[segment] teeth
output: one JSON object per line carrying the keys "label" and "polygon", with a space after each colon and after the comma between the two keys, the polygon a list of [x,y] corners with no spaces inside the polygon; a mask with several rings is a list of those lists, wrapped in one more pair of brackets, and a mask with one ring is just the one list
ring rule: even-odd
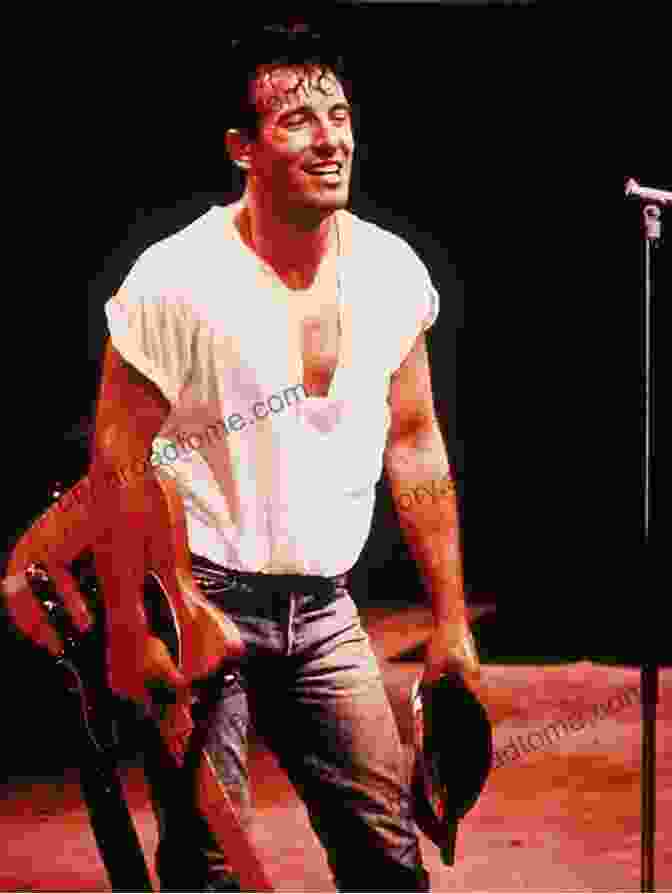
{"label": "teeth", "polygon": [[332,166],[328,167],[311,168],[311,172],[318,173],[338,173],[340,169],[338,166]]}

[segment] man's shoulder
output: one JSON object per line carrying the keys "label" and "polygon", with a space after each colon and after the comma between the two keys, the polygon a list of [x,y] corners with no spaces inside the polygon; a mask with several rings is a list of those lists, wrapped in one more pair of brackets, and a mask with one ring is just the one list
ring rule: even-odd
{"label": "man's shoulder", "polygon": [[362,259],[367,263],[378,259],[385,264],[384,270],[380,268],[379,273],[387,271],[393,276],[401,270],[414,268],[420,260],[414,248],[404,237],[382,225],[349,210],[340,212],[348,234],[348,252],[354,258]]}
{"label": "man's shoulder", "polygon": [[235,247],[227,253],[227,243],[233,245],[234,240],[222,237],[227,231],[227,217],[231,213],[227,207],[214,205],[179,229],[150,244],[137,256],[115,296],[117,303],[133,305],[141,299],[155,301],[160,298],[164,301],[173,301],[178,298],[181,302],[193,303],[202,288],[207,294],[207,284],[215,281],[218,270],[232,271],[236,262]]}
{"label": "man's shoulder", "polygon": [[213,205],[190,222],[168,235],[150,244],[142,253],[139,258],[144,263],[168,263],[172,260],[180,262],[203,256],[213,249],[217,242],[221,246],[221,236],[227,225],[232,206],[223,206]]}
{"label": "man's shoulder", "polygon": [[387,228],[350,210],[345,210],[340,213],[352,232],[354,238],[363,243],[379,244],[402,250],[412,250],[408,242],[398,234]]}

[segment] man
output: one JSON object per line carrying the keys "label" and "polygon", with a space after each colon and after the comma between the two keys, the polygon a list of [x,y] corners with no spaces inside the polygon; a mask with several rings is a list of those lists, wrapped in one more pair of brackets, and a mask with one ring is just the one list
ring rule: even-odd
{"label": "man", "polygon": [[[404,240],[347,212],[354,149],[351,108],[339,62],[313,34],[270,31],[236,48],[241,92],[238,127],[226,133],[227,152],[246,178],[243,198],[227,207],[214,207],[185,229],[147,249],[106,308],[110,333],[97,411],[92,487],[98,485],[95,560],[108,608],[109,678],[115,692],[146,703],[148,678],[161,678],[176,687],[186,682],[165,655],[153,658],[141,599],[151,476],[136,476],[122,489],[102,485],[116,469],[141,463],[168,441],[182,445],[171,468],[184,502],[194,575],[206,595],[234,620],[248,649],[233,683],[222,689],[208,732],[208,750],[245,823],[250,817],[245,743],[250,719],[264,736],[302,797],[340,891],[429,891],[413,822],[408,769],[379,669],[347,587],[347,573],[356,562],[369,534],[377,481],[385,468],[404,533],[432,600],[435,628],[428,649],[424,682],[452,672],[475,681],[479,668],[464,608],[455,492],[443,491],[441,499],[400,503],[407,493],[445,479],[451,470],[434,409],[425,335],[438,314],[438,296],[422,263]],[[157,866],[163,890],[238,890],[227,855],[219,852],[198,819],[161,805],[162,791],[154,786],[161,827]],[[219,437],[204,437],[226,419],[231,423]]]}

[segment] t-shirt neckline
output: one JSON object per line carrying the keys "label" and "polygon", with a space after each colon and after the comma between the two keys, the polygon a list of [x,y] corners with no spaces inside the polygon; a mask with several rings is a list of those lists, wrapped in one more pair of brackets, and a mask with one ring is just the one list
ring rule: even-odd
{"label": "t-shirt neckline", "polygon": [[[272,267],[255,253],[242,237],[236,225],[235,218],[239,210],[244,207],[244,202],[240,199],[227,206],[218,206],[218,210],[224,212],[228,229],[246,257],[261,270],[272,277],[275,283],[281,287],[291,296],[295,291],[304,294],[308,294],[318,286],[319,275],[309,289],[301,290],[293,290],[288,287]],[[345,324],[343,276],[341,267],[342,257],[338,250],[335,260],[337,287],[338,316],[340,331],[339,356],[326,395],[307,395],[303,400],[323,402],[332,401],[336,398],[336,381],[342,368],[344,353]],[[300,361],[303,385],[303,361]],[[337,229],[339,226],[339,217],[336,221]]]}

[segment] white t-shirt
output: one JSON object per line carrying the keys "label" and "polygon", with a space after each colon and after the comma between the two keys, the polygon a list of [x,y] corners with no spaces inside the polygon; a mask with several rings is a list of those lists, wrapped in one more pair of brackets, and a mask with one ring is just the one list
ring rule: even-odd
{"label": "white t-shirt", "polygon": [[[233,222],[243,200],[224,206],[214,206],[183,230],[151,246],[140,256],[119,290],[105,305],[112,343],[122,356],[161,389],[173,408],[154,442],[151,464],[174,477],[184,501],[190,550],[226,567],[240,570],[335,576],[353,568],[368,538],[390,419],[388,396],[390,378],[406,357],[419,333],[433,324],[438,314],[439,297],[422,262],[405,240],[345,210],[336,212],[339,252],[336,260],[341,332],[339,361],[327,397],[306,396],[301,384],[303,376],[299,328],[291,308],[296,296],[244,242]],[[323,282],[323,264],[314,287]]]}

